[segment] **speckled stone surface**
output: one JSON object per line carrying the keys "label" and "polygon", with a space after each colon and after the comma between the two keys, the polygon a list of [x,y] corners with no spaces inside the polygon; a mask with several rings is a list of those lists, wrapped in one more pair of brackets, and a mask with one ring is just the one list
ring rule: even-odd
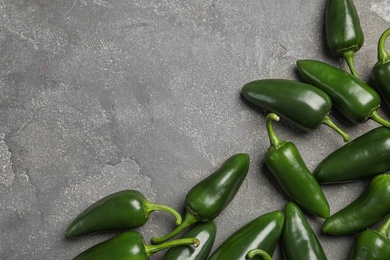
{"label": "speckled stone surface", "polygon": [[[214,249],[236,229],[259,215],[284,207],[287,198],[264,165],[263,156],[269,144],[264,123],[266,114],[247,105],[240,96],[241,87],[249,81],[265,78],[299,79],[295,67],[295,60],[305,58],[318,59],[346,69],[345,62],[331,54],[325,43],[324,24],[325,1],[238,0],[201,0],[197,1],[161,0],[74,0],[70,1],[28,0],[0,0],[0,259],[70,259],[87,248],[114,235],[115,233],[93,235],[73,240],[66,239],[65,230],[74,217],[93,202],[113,192],[124,189],[139,189],[149,200],[172,206],[184,214],[184,197],[191,187],[214,171],[229,157],[235,153],[247,152],[252,159],[248,176],[235,198],[217,218],[218,233]],[[376,45],[381,33],[390,26],[390,2],[386,0],[354,0],[366,39],[362,48],[356,55],[356,67],[362,79],[368,82],[371,68],[376,61]],[[294,141],[311,171],[328,154],[344,144],[342,139],[328,127],[322,125],[316,132],[306,133],[282,121],[273,125],[281,139]],[[354,237],[331,237],[320,234],[322,219],[307,215],[330,260],[347,259]],[[366,185],[364,180],[355,183],[323,186],[333,213],[346,205],[359,195]],[[165,234],[175,226],[172,217],[164,213],[153,213],[148,223],[139,230],[148,242],[152,236]],[[375,121],[353,126],[336,111],[331,117],[354,138],[376,127]],[[279,246],[274,253],[274,260],[282,259]],[[389,112],[381,108],[380,114],[389,119]],[[161,259],[164,253],[158,253],[149,259]]]}

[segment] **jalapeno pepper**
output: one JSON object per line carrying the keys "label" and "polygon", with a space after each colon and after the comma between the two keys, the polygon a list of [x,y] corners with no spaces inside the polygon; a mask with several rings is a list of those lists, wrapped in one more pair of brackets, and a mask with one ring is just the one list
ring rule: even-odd
{"label": "jalapeno pepper", "polygon": [[152,238],[152,243],[157,244],[165,241],[175,236],[186,228],[198,222],[207,222],[216,218],[235,196],[245,178],[248,172],[250,158],[248,154],[243,153],[241,154],[236,154],[231,157],[215,172],[194,186],[187,194],[185,200],[186,215],[182,223],[178,227],[168,234],[161,237],[156,237]]}
{"label": "jalapeno pepper", "polygon": [[389,237],[390,227],[390,217],[376,230],[366,230],[359,234],[355,241],[353,248],[351,252],[349,260],[381,260],[390,259],[390,241]]}
{"label": "jalapeno pepper", "polygon": [[143,194],[135,190],[123,190],[107,196],[94,203],[75,218],[72,222],[67,230],[67,237],[76,237],[96,232],[134,228],[143,226],[147,221],[151,212],[158,210],[160,210],[168,212],[175,216],[177,225],[181,224],[182,219],[180,214],[172,208],[168,206],[154,203],[147,201]]}
{"label": "jalapeno pepper", "polygon": [[265,251],[270,255],[272,255],[276,247],[282,232],[284,220],[284,213],[276,209],[275,211],[267,213],[256,218],[244,225],[227,238],[214,252],[208,260],[244,259],[249,252],[254,249],[261,249]]}
{"label": "jalapeno pepper", "polygon": [[315,233],[300,209],[294,202],[290,202],[286,204],[284,211],[285,217],[283,232],[281,237],[284,259],[289,260],[298,259],[296,260],[311,259],[322,260],[326,260],[327,258],[323,249]]}
{"label": "jalapeno pepper", "polygon": [[127,231],[116,236],[110,239],[93,246],[75,257],[74,260],[96,260],[119,259],[146,260],[155,253],[162,250],[176,246],[187,245],[192,245],[196,248],[200,242],[195,238],[184,238],[171,241],[158,245],[146,245],[144,239],[140,233],[133,231]]}
{"label": "jalapeno pepper", "polygon": [[350,204],[328,218],[324,223],[322,227],[322,231],[327,234],[336,235],[344,235],[357,233],[373,226],[386,218],[390,213],[390,174],[382,174],[373,178],[363,193]]}
{"label": "jalapeno pepper", "polygon": [[266,164],[271,171],[273,175],[286,193],[297,203],[309,212],[324,218],[328,217],[330,213],[329,204],[321,188],[305,164],[296,146],[291,142],[285,141],[281,141],[278,136],[274,132],[272,126],[272,120],[278,121],[279,117],[275,113],[270,113],[266,119],[266,123],[271,146],[269,147],[265,156],[265,160]]}
{"label": "jalapeno pepper", "polygon": [[328,0],[326,12],[326,29],[327,43],[330,49],[337,54],[344,57],[352,73],[356,76],[358,76],[354,64],[354,53],[358,51],[362,46],[364,42],[364,35],[361,28],[359,16],[355,6],[352,0]]}
{"label": "jalapeno pepper", "polygon": [[298,70],[303,77],[311,84],[321,89],[330,96],[335,107],[351,121],[356,124],[364,122],[371,118],[380,124],[390,128],[390,122],[387,121],[380,117],[377,111],[380,106],[380,98],[377,92],[372,88],[358,78],[353,75],[326,63],[313,60],[297,60],[297,66]]}
{"label": "jalapeno pepper", "polygon": [[242,91],[242,95],[253,104],[266,109],[277,114],[303,129],[307,131],[312,131],[317,129],[321,124],[325,124],[336,130],[342,136],[345,141],[349,141],[349,136],[333,123],[328,115],[332,107],[332,102],[329,96],[321,90],[311,85],[291,80],[277,79],[266,79],[250,82],[243,86]]}

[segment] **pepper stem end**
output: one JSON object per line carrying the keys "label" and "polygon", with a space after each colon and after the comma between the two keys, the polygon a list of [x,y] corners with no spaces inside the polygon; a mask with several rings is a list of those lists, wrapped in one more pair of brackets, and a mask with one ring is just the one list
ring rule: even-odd
{"label": "pepper stem end", "polygon": [[346,61],[349,68],[352,74],[358,78],[359,78],[358,74],[355,68],[354,61],[354,56],[355,52],[351,50],[349,51],[343,52],[343,54],[345,61]]}
{"label": "pepper stem end", "polygon": [[373,110],[375,111],[372,111],[369,117],[369,118],[386,127],[390,128],[390,122],[389,122],[384,119],[378,114],[377,110]]}
{"label": "pepper stem end", "polygon": [[279,138],[275,133],[272,126],[272,121],[279,121],[280,119],[280,118],[277,114],[273,113],[271,113],[266,116],[266,124],[267,130],[269,137],[271,146],[273,146],[276,148],[280,145],[282,141]]}
{"label": "pepper stem end", "polygon": [[176,219],[176,224],[179,225],[182,223],[182,216],[174,209],[173,208],[166,205],[158,204],[150,202],[146,202],[145,205],[147,215],[154,211],[164,211],[169,213],[173,215]]}
{"label": "pepper stem end", "polygon": [[390,60],[390,57],[387,51],[386,52],[385,44],[386,40],[390,34],[390,28],[388,28],[388,29],[384,31],[380,38],[378,42],[378,62],[383,63],[384,63]]}
{"label": "pepper stem end", "polygon": [[388,217],[386,221],[377,229],[377,232],[381,234],[386,237],[390,236],[389,235],[390,229],[390,217]]}
{"label": "pepper stem end", "polygon": [[153,245],[146,244],[145,246],[146,254],[149,256],[157,252],[168,248],[185,245],[191,245],[195,247],[195,248],[199,246],[200,245],[200,241],[196,238],[183,238],[179,239],[166,242],[156,245],[153,244]]}
{"label": "pepper stem end", "polygon": [[327,114],[324,118],[322,123],[330,127],[340,134],[345,142],[348,142],[350,140],[350,136],[341,129],[332,121],[328,115]]}
{"label": "pepper stem end", "polygon": [[249,251],[246,256],[247,259],[252,259],[256,256],[260,256],[265,260],[272,260],[272,258],[265,250],[259,249],[253,249]]}

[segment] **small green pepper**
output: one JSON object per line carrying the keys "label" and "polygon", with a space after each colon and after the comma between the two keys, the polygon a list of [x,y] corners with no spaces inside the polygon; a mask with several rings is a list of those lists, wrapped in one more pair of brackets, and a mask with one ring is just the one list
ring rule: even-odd
{"label": "small green pepper", "polygon": [[354,64],[354,53],[358,51],[362,46],[364,42],[364,35],[361,26],[357,10],[352,0],[328,0],[326,12],[326,29],[327,43],[330,49],[337,54],[344,57],[351,71],[356,77],[358,76]]}
{"label": "small green pepper", "polygon": [[330,211],[328,202],[321,188],[304,162],[296,146],[292,142],[282,141],[276,135],[273,130],[272,125],[273,120],[278,121],[279,117],[276,114],[272,113],[266,117],[266,124],[271,145],[268,149],[265,158],[266,164],[271,171],[273,175],[286,193],[297,203],[309,212],[324,218],[329,217]]}
{"label": "small green pepper", "polygon": [[186,215],[182,223],[178,227],[168,234],[160,237],[153,237],[151,243],[158,244],[167,240],[175,236],[188,227],[198,222],[207,222],[212,220],[218,216],[234,197],[238,191],[248,172],[250,159],[248,154],[244,153],[240,154],[236,154],[231,157],[215,172],[194,186],[187,194],[185,200]]}
{"label": "small green pepper", "polygon": [[390,217],[376,230],[366,230],[359,234],[355,241],[353,248],[351,252],[349,260],[383,260],[390,259],[390,241],[389,237],[390,227]]}
{"label": "small green pepper", "polygon": [[331,121],[329,114],[332,107],[332,102],[329,96],[321,90],[311,85],[291,80],[277,79],[266,79],[251,82],[244,85],[242,89],[242,95],[250,102],[255,105],[268,110],[277,114],[306,131],[312,131],[318,129],[321,124],[326,124],[338,132],[343,138],[345,142],[351,138]]}
{"label": "small green pepper", "polygon": [[320,61],[310,60],[297,60],[297,66],[298,70],[303,77],[311,84],[319,88],[329,95],[335,107],[353,123],[357,124],[365,122],[369,119],[371,119],[387,127],[390,127],[390,123],[379,116],[378,111],[381,101],[378,93],[372,88],[358,78],[353,75],[333,66]]}
{"label": "small green pepper", "polygon": [[267,213],[256,218],[244,225],[228,237],[214,252],[208,260],[218,260],[237,259],[244,260],[249,252],[254,249],[261,249],[265,251],[270,255],[272,255],[277,245],[283,229],[284,215],[282,211],[277,210]]}
{"label": "small green pepper", "polygon": [[259,249],[253,249],[249,251],[246,256],[246,259],[253,259],[257,256],[261,256],[263,260],[272,260],[272,258],[265,250]]}
{"label": "small green pepper", "polygon": [[324,223],[322,227],[322,233],[334,235],[345,235],[357,233],[369,228],[383,220],[390,214],[390,174],[382,174],[373,178],[363,193],[350,204],[328,218]]}
{"label": "small green pepper", "polygon": [[165,205],[157,204],[147,201],[143,194],[135,190],[123,190],[107,196],[94,203],[75,218],[72,222],[67,230],[67,236],[71,238],[89,234],[96,232],[134,228],[143,226],[147,221],[151,212],[158,210],[160,210],[168,212],[175,216],[178,226],[182,220],[181,216],[177,211],[170,207]]}
{"label": "small green pepper", "polygon": [[147,260],[152,255],[157,252],[172,247],[184,245],[192,245],[196,248],[200,242],[195,238],[186,238],[169,241],[159,245],[149,245],[145,243],[144,239],[140,233],[133,231],[126,231],[110,239],[93,246],[85,251],[76,256],[73,260],[97,260],[118,259]]}

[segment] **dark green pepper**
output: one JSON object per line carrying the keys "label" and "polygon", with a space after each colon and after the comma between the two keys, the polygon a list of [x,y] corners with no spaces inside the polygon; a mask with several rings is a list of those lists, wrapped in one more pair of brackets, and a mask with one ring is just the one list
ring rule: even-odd
{"label": "dark green pepper", "polygon": [[73,260],[99,260],[116,259],[147,260],[150,256],[159,251],[176,246],[187,245],[192,245],[196,248],[200,242],[195,238],[186,238],[169,241],[159,245],[149,245],[145,243],[144,239],[140,233],[133,231],[127,231],[116,236],[110,239],[93,246],[75,257]]}
{"label": "dark green pepper", "polygon": [[382,260],[390,259],[390,241],[389,237],[390,227],[390,217],[376,230],[366,230],[359,234],[355,242],[352,250],[350,256],[349,260]]}
{"label": "dark green pepper", "polygon": [[96,232],[134,228],[143,226],[147,221],[151,212],[158,210],[166,211],[172,214],[176,217],[176,222],[179,226],[182,220],[181,215],[175,210],[169,206],[157,204],[147,201],[143,194],[135,190],[123,190],[107,196],[94,203],[75,218],[67,230],[67,237],[76,237]]}
{"label": "dark green pepper", "polygon": [[272,113],[266,117],[266,124],[271,145],[268,149],[265,157],[265,161],[268,167],[271,171],[273,175],[286,193],[297,203],[309,212],[324,218],[329,217],[330,211],[328,202],[321,188],[305,164],[296,146],[292,142],[282,141],[275,134],[272,127],[272,120],[278,121],[280,119],[276,114]]}
{"label": "dark green pepper", "polygon": [[386,40],[390,34],[390,27],[382,34],[378,42],[378,61],[374,66],[372,70],[371,74],[376,86],[381,94],[388,107],[390,107],[390,56],[385,47]]}
{"label": "dark green pepper", "polygon": [[333,66],[320,61],[310,60],[297,60],[297,66],[298,70],[305,79],[311,84],[319,88],[329,95],[335,107],[350,120],[355,124],[362,123],[370,119],[371,119],[387,127],[390,127],[390,122],[387,121],[380,117],[377,111],[379,109],[381,100],[377,92],[372,88],[358,78],[353,75]]}
{"label": "dark green pepper", "polygon": [[390,129],[382,126],[371,130],[334,151],[323,160],[320,163],[312,173],[320,184],[347,182],[384,173],[390,170]]}
{"label": "dark green pepper", "polygon": [[156,237],[152,238],[152,243],[157,244],[165,241],[175,236],[186,228],[198,222],[207,222],[212,220],[218,216],[234,197],[238,191],[248,172],[250,159],[248,154],[244,153],[240,154],[236,154],[231,157],[215,172],[194,186],[187,194],[185,200],[186,215],[182,223],[178,227],[168,234],[161,237]]}
{"label": "dark green pepper", "polygon": [[277,114],[303,129],[307,131],[317,130],[322,123],[327,125],[336,130],[342,136],[345,141],[349,141],[349,136],[345,133],[332,122],[328,115],[332,107],[332,102],[329,96],[321,90],[311,85],[291,80],[277,79],[267,79],[250,82],[243,86],[242,91],[242,95],[253,104],[266,109]]}
{"label": "dark green pepper", "polygon": [[390,174],[382,174],[373,178],[363,193],[350,204],[333,215],[328,218],[324,223],[322,227],[322,231],[327,234],[336,235],[345,235],[357,233],[369,228],[383,220],[390,214]]}
{"label": "dark green pepper", "polygon": [[196,238],[200,241],[200,245],[195,248],[190,245],[185,245],[172,248],[167,251],[162,260],[206,260],[213,246],[216,236],[216,229],[217,231],[216,225],[214,221],[199,223],[192,229],[186,234],[182,238]]}
{"label": "dark green pepper", "polygon": [[283,229],[284,217],[283,212],[278,210],[264,214],[254,219],[240,228],[227,238],[215,251],[208,260],[246,259],[247,253],[254,249],[261,249],[265,251],[270,255],[272,255],[277,245]]}
{"label": "dark green pepper", "polygon": [[326,29],[327,43],[330,49],[337,54],[344,57],[352,73],[357,77],[358,75],[354,66],[354,53],[358,51],[362,46],[364,42],[364,35],[361,26],[357,10],[352,0],[328,0],[326,12]]}
{"label": "dark green pepper", "polygon": [[267,260],[272,260],[272,258],[265,250],[259,249],[253,249],[249,251],[246,256],[246,259],[253,259],[257,256],[261,256],[262,259]]}
{"label": "dark green pepper", "polygon": [[285,217],[283,232],[281,237],[284,259],[289,260],[295,259],[300,260],[307,259],[326,260],[327,258],[323,249],[315,233],[302,212],[298,206],[294,202],[290,202],[286,204],[284,211]]}

